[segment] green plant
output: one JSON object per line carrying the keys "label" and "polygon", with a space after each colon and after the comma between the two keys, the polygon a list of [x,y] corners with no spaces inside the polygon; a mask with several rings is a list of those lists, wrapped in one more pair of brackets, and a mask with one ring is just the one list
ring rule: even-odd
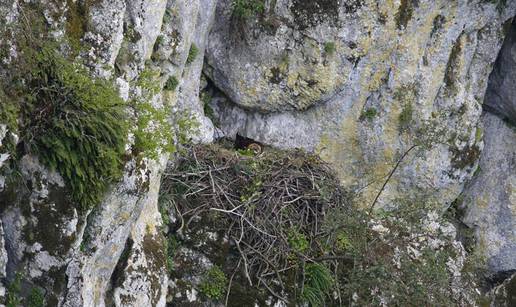
{"label": "green plant", "polygon": [[334,54],[336,50],[336,46],[335,42],[326,42],[324,45],[324,49],[325,53],[329,55],[333,55]]}
{"label": "green plant", "polygon": [[[18,105],[7,97],[0,87],[0,103],[2,106],[0,109],[0,124],[6,125],[8,132],[17,134],[19,126],[18,123],[18,119],[20,112],[19,105]],[[15,154],[15,145],[14,141],[9,134],[1,141],[0,149],[7,149],[1,152],[6,152],[12,155]]]}
{"label": "green plant", "polygon": [[173,15],[173,11],[170,9],[166,9],[166,10],[163,17],[163,24],[168,24],[172,19]]}
{"label": "green plant", "polygon": [[158,51],[159,51],[160,46],[162,46],[164,41],[164,37],[163,35],[159,35],[156,39],[156,40],[153,47],[153,52],[151,56],[151,60],[154,61],[159,61],[160,59],[160,55]]}
{"label": "green plant", "polygon": [[296,229],[291,228],[288,232],[288,242],[290,247],[297,253],[303,253],[307,251],[309,247],[309,243],[308,240],[304,234],[300,232]]}
{"label": "green plant", "polygon": [[336,238],[336,246],[338,250],[344,252],[349,250],[352,249],[353,245],[352,245],[351,241],[346,233],[342,231],[343,232],[339,232]]}
{"label": "green plant", "polygon": [[16,273],[15,277],[14,278],[8,286],[7,291],[6,306],[9,307],[16,307],[21,306],[21,301],[22,303],[20,296],[21,288],[22,276],[20,273]]}
{"label": "green plant", "polygon": [[28,151],[37,154],[41,162],[51,169],[56,170],[65,178],[71,191],[72,198],[83,208],[91,207],[98,202],[110,183],[118,179],[121,174],[122,161],[128,128],[126,119],[124,102],[119,96],[117,91],[110,82],[100,79],[92,79],[87,71],[82,65],[68,61],[51,47],[45,47],[34,55],[32,69],[26,80],[27,95],[22,105],[26,121],[22,132],[21,139]]}
{"label": "green plant", "polygon": [[136,154],[141,154],[151,159],[157,159],[160,152],[164,151],[170,153],[174,152],[176,148],[174,144],[174,136],[173,129],[167,118],[167,114],[164,108],[158,108],[153,106],[150,102],[142,101],[136,101],[133,105],[137,118],[137,123],[136,128],[134,131],[134,145],[133,149]]}
{"label": "green plant", "polygon": [[33,287],[35,288],[32,288],[27,300],[28,300],[28,302],[27,306],[30,307],[41,307],[45,306],[45,298],[43,293],[41,289],[39,288]]}
{"label": "green plant", "polygon": [[376,117],[378,113],[376,109],[377,108],[370,107],[363,111],[361,115],[360,114],[360,119],[362,120],[366,119],[370,121],[371,121]]}
{"label": "green plant", "polygon": [[156,95],[160,92],[161,88],[159,82],[157,82],[159,78],[159,71],[152,69],[148,67],[141,72],[137,81],[136,80],[136,85],[144,91],[143,95],[147,98],[152,98],[152,96]]}
{"label": "green plant", "polygon": [[323,306],[325,302],[326,297],[329,296],[334,285],[334,281],[332,277],[331,272],[328,268],[321,264],[317,263],[310,263],[312,264],[307,264],[304,270],[305,277],[305,281],[301,295],[301,299],[305,302],[309,303],[312,307]]}
{"label": "green plant", "polygon": [[190,48],[189,51],[186,62],[187,64],[191,64],[197,57],[199,53],[199,50],[197,46],[193,43],[192,43]]}
{"label": "green plant", "polygon": [[151,159],[157,159],[160,152],[167,152],[171,153],[176,151],[174,130],[172,126],[165,106],[152,105],[153,96],[158,95],[161,89],[159,81],[159,72],[150,68],[146,68],[140,75],[139,79],[135,82],[142,90],[142,95],[130,101],[130,105],[134,111],[137,120],[135,129],[133,129],[134,141],[133,151],[137,154],[141,154]]}
{"label": "green plant", "polygon": [[179,81],[178,80],[175,76],[171,76],[166,82],[164,88],[166,90],[171,91],[175,91],[178,85],[179,85]]}
{"label": "green plant", "polygon": [[234,16],[244,19],[246,19],[259,14],[263,14],[265,10],[264,0],[233,0],[232,5],[232,11]]}
{"label": "green plant", "polygon": [[169,272],[173,272],[173,266],[174,262],[173,260],[177,251],[179,248],[180,244],[178,240],[175,235],[171,234],[168,234],[167,237],[166,244],[167,268]]}
{"label": "green plant", "polygon": [[399,116],[399,124],[400,130],[405,130],[408,128],[412,121],[413,117],[413,108],[411,103],[407,103],[403,108]]}
{"label": "green plant", "polygon": [[199,286],[200,292],[210,299],[214,300],[218,300],[222,298],[224,294],[226,289],[227,279],[226,275],[224,273],[218,266],[215,265],[209,269],[204,276]]}

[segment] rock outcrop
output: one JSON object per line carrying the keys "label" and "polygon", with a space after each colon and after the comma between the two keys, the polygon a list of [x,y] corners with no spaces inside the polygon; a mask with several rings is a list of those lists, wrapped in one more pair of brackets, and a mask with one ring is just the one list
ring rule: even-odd
{"label": "rock outcrop", "polygon": [[482,118],[485,146],[480,158],[479,168],[473,181],[468,185],[460,199],[460,205],[465,211],[464,222],[475,230],[476,237],[483,254],[487,256],[489,269],[494,273],[504,273],[516,271],[516,130],[514,125],[516,100],[515,90],[516,54],[516,22],[511,25],[506,25],[510,29],[489,80],[484,106],[487,111]]}
{"label": "rock outcrop", "polygon": [[497,116],[487,113],[483,117],[485,147],[480,159],[478,172],[471,184],[469,184],[461,198],[462,206],[465,210],[464,222],[475,230],[477,239],[483,254],[487,256],[489,268],[493,272],[503,272],[516,270],[516,145],[516,130]]}
{"label": "rock outcrop", "polygon": [[[170,280],[167,248],[158,201],[162,173],[175,157],[171,154],[182,140],[208,144],[219,136],[234,137],[237,133],[263,144],[286,149],[301,148],[317,154],[332,165],[345,189],[355,195],[354,201],[362,208],[384,208],[423,203],[432,205],[433,216],[445,210],[461,194],[465,225],[473,228],[492,273],[516,271],[516,143],[515,124],[516,36],[516,1],[468,0],[398,0],[392,1],[352,0],[348,1],[262,0],[237,1],[229,0],[0,0],[0,78],[24,87],[31,84],[23,76],[17,79],[15,63],[23,56],[23,39],[53,41],[52,50],[86,73],[81,79],[102,80],[116,87],[128,114],[128,132],[119,180],[109,186],[96,205],[83,209],[72,196],[68,174],[49,164],[28,146],[22,116],[16,117],[16,103],[26,98],[8,101],[7,88],[0,88],[0,303],[43,299],[48,306],[163,306],[177,302],[197,303],[196,291],[179,292],[176,278]],[[203,269],[213,261],[180,248]],[[496,293],[506,295],[513,283],[507,282]],[[48,108],[42,108],[37,120],[47,117]],[[459,251],[466,253],[459,242],[453,241]],[[91,153],[81,152],[75,163]],[[489,113],[482,115],[484,105]]]}
{"label": "rock outcrop", "polygon": [[[16,181],[6,182],[8,177],[0,177],[2,181],[0,202],[2,209],[1,220],[7,225],[2,233],[0,275],[7,273],[4,286],[12,284],[18,275],[27,289],[15,295],[27,298],[35,291],[43,293],[46,304],[65,306],[164,306],[168,283],[164,255],[164,239],[159,230],[161,223],[157,202],[161,173],[169,158],[169,153],[160,153],[153,159],[140,157],[129,152],[121,181],[113,186],[93,210],[82,211],[71,201],[63,178],[42,165],[34,155],[20,158],[21,175]],[[188,63],[187,59],[195,34],[201,43],[208,30],[209,20],[202,9],[205,3],[198,1],[126,1],[64,2],[57,5],[50,1],[36,1],[32,7],[14,0],[0,2],[1,21],[5,26],[2,32],[8,39],[9,28],[21,23],[25,8],[45,8],[35,12],[45,18],[46,25],[58,40],[77,38],[81,46],[80,56],[90,69],[93,76],[115,79],[123,99],[127,101],[149,100],[153,107],[166,113],[167,117],[180,118],[182,113],[206,122],[198,105],[177,101],[190,96],[178,98],[179,89],[167,88],[167,80],[173,76],[181,78]],[[139,82],[150,71],[159,71],[159,79],[153,81],[159,89],[149,97],[145,97],[146,88]],[[208,127],[195,125],[190,136],[208,142],[212,134]],[[196,59],[198,66],[188,68],[192,79],[199,78],[202,66],[202,53]],[[84,32],[70,38],[70,27],[75,21]],[[5,141],[13,133],[2,123],[1,138]],[[2,153],[2,164],[11,156]],[[17,57],[13,46],[10,57]],[[10,44],[17,46],[15,40],[11,37]],[[186,106],[178,110],[177,104]],[[0,295],[6,294],[3,286]],[[186,82],[181,88],[191,86]]]}
{"label": "rock outcrop", "polygon": [[379,206],[391,205],[397,198],[423,199],[433,201],[444,208],[459,195],[464,183],[473,175],[483,145],[478,127],[487,80],[505,35],[504,25],[516,12],[516,3],[511,1],[499,5],[486,1],[316,1],[277,1],[265,8],[265,13],[242,20],[232,14],[230,0],[219,2],[214,28],[208,40],[206,74],[229,99],[215,99],[213,106],[224,134],[232,136],[238,133],[264,143],[283,148],[299,147],[318,153],[338,170],[342,184],[361,195],[356,201],[366,207],[373,202],[392,170],[400,162],[378,200]]}

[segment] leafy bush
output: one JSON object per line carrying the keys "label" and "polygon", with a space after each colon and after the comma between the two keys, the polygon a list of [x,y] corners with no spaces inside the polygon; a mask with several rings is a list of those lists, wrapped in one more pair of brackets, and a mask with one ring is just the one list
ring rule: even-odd
{"label": "leafy bush", "polygon": [[315,263],[307,264],[304,270],[305,277],[305,281],[302,292],[301,296],[302,300],[309,303],[313,307],[324,306],[325,302],[326,296],[330,294],[334,286],[334,282],[331,271],[322,264]]}
{"label": "leafy bush", "polygon": [[329,55],[333,55],[334,54],[336,50],[336,46],[335,42],[326,42],[324,45],[324,49],[325,53]]}
{"label": "leafy bush", "polygon": [[227,278],[223,271],[219,267],[215,265],[207,271],[201,282],[199,287],[202,294],[209,298],[213,300],[218,300],[222,298],[226,290]]}
{"label": "leafy bush", "polygon": [[264,13],[265,9],[264,0],[233,0],[232,5],[233,15],[239,18],[246,19],[256,15]]}
{"label": "leafy bush", "polygon": [[187,64],[191,64],[197,57],[199,53],[199,50],[197,46],[193,43],[192,43],[191,47],[190,47],[186,62]]}
{"label": "leafy bush", "polygon": [[126,122],[125,105],[117,91],[109,81],[91,78],[87,70],[79,64],[71,62],[56,52],[53,46],[47,45],[37,52],[28,52],[23,55],[30,71],[25,75],[25,82],[20,89],[26,93],[19,102],[22,120],[20,129],[21,141],[26,152],[37,155],[42,163],[51,169],[57,171],[64,177],[71,192],[72,200],[85,209],[99,202],[108,185],[120,177],[128,127]]}
{"label": "leafy bush", "polygon": [[164,88],[166,90],[171,91],[175,91],[178,85],[179,85],[179,81],[178,80],[175,76],[171,76],[166,82]]}
{"label": "leafy bush", "polygon": [[366,119],[370,121],[374,119],[377,115],[378,112],[377,111],[375,108],[371,107],[372,108],[367,108],[367,109],[363,111],[360,117],[361,121],[362,120]]}
{"label": "leafy bush", "polygon": [[44,307],[45,305],[45,300],[44,295],[41,289],[37,288],[32,288],[28,298],[28,302],[27,306],[30,307]]}

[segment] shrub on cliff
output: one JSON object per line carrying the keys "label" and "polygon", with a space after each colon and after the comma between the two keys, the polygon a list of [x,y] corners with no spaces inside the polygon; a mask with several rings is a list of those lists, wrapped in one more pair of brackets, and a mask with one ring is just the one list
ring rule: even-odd
{"label": "shrub on cliff", "polygon": [[[42,13],[44,8],[38,3],[25,3],[20,5],[20,12],[23,16],[17,29],[12,29],[12,35],[16,35],[16,56],[0,64],[7,74],[0,84],[5,95],[1,95],[0,99],[7,101],[11,107],[7,112],[0,112],[2,117],[8,117],[11,130],[19,136],[19,142],[13,153],[18,159],[27,154],[36,155],[45,166],[60,173],[70,191],[71,201],[81,208],[89,208],[99,203],[109,184],[120,178],[128,132],[126,107],[112,81],[99,78],[92,78],[88,69],[77,60],[66,56],[72,53],[65,39],[57,41],[49,35],[48,25]],[[14,158],[12,168],[17,166]]]}
{"label": "shrub on cliff", "polygon": [[24,50],[22,71],[19,71],[23,81],[10,88],[10,97],[18,106],[20,145],[18,149],[20,154],[36,154],[42,163],[51,169],[57,171],[64,177],[71,192],[72,200],[85,209],[99,202],[108,185],[121,175],[122,161],[127,135],[128,126],[126,122],[125,105],[110,81],[91,78],[86,68],[65,58],[56,51],[55,47],[50,44],[45,46],[39,51]]}

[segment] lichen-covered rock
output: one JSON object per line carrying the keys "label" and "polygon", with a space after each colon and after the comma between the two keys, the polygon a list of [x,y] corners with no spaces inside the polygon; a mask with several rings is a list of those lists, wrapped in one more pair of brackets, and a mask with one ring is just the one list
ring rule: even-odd
{"label": "lichen-covered rock", "polygon": [[516,305],[516,274],[514,274],[508,278],[501,284],[497,286],[489,292],[489,297],[492,299],[489,306],[494,307],[508,307]]}
{"label": "lichen-covered rock", "polygon": [[464,222],[475,229],[477,240],[483,254],[487,256],[489,269],[495,273],[500,272],[516,270],[516,131],[501,119],[494,115],[487,113],[483,116],[485,148],[480,159],[479,170],[473,181],[467,187],[462,198],[462,205],[465,210]]}
{"label": "lichen-covered rock", "polygon": [[[8,257],[6,283],[10,283],[19,275],[29,289],[18,294],[25,303],[31,289],[42,291],[46,304],[52,306],[103,306],[111,304],[140,306],[145,305],[164,306],[167,284],[163,255],[164,247],[162,238],[156,236],[159,217],[156,208],[161,173],[168,160],[168,152],[156,149],[155,158],[148,158],[133,151],[134,135],[129,135],[122,178],[105,194],[102,201],[92,210],[79,210],[78,205],[71,200],[66,180],[58,174],[43,166],[35,156],[20,157],[21,176],[17,177],[10,173],[4,190],[4,177],[0,178],[3,190],[0,196],[1,220],[5,226],[3,236]],[[163,121],[167,121],[174,111],[167,106],[177,105],[178,94],[169,89],[161,93],[171,75],[181,78],[198,20],[187,15],[197,16],[200,5],[184,1],[113,1],[109,0],[78,2],[68,1],[59,3],[43,0],[28,4],[12,0],[0,2],[1,33],[9,33],[9,26],[25,21],[18,19],[18,12],[29,7],[37,16],[44,15],[42,30],[50,32],[56,41],[63,42],[63,52],[77,53],[94,76],[113,79],[120,88],[120,96],[131,106],[141,101],[164,112]],[[120,275],[127,279],[119,281],[116,288],[112,288],[112,276],[129,239],[134,243],[127,253],[132,256]],[[172,49],[168,55],[159,61],[153,56],[158,48],[156,43],[161,40],[171,42]],[[158,73],[152,84],[143,84],[140,79],[149,71]],[[2,58],[3,63],[17,57],[16,44],[13,40],[9,58]],[[11,133],[5,123],[1,123],[2,142],[5,136]],[[170,21],[171,14],[182,17],[182,23]],[[192,76],[200,75],[201,65],[192,71]],[[133,125],[137,126],[140,114],[135,113]],[[198,31],[199,38],[204,36],[207,26]],[[152,123],[152,129],[160,130],[159,123]],[[178,27],[185,36],[178,36]],[[202,112],[202,108],[195,107],[196,112]],[[144,87],[158,88],[152,91]],[[131,297],[123,296],[130,291]],[[10,73],[0,69],[1,74]],[[149,98],[145,92],[152,92]]]}
{"label": "lichen-covered rock", "polygon": [[365,207],[370,206],[381,191],[377,206],[385,205],[398,198],[424,198],[445,207],[460,194],[464,183],[474,173],[483,144],[477,130],[487,79],[505,35],[503,24],[516,13],[516,1],[497,4],[487,1],[352,1],[311,1],[275,1],[264,13],[243,21],[231,15],[230,1],[220,1],[214,28],[209,38],[205,72],[230,99],[217,98],[212,108],[217,112],[221,130],[225,135],[232,136],[237,132],[260,142],[284,148],[299,147],[318,153],[335,167],[344,186],[359,194],[356,201]]}
{"label": "lichen-covered rock", "polygon": [[150,183],[150,189],[146,197],[145,204],[140,216],[134,225],[122,256],[119,260],[118,269],[111,279],[114,285],[113,300],[116,306],[165,306],[168,280],[168,275],[166,261],[166,251],[164,239],[159,230],[161,223],[161,217],[158,210],[157,203],[160,176],[155,176]]}
{"label": "lichen-covered rock", "polygon": [[199,98],[199,94],[201,76],[204,60],[205,47],[209,31],[213,21],[217,0],[201,0],[190,2],[198,5],[191,16],[183,16],[183,18],[189,18],[195,23],[195,27],[182,35],[191,42],[187,51],[188,56],[182,80],[179,86],[179,104],[178,106],[179,112],[186,112],[192,114],[197,120],[200,126],[196,128],[193,137],[193,141],[197,143],[210,143],[213,141],[214,129],[212,122],[204,116],[203,103]]}
{"label": "lichen-covered rock", "polygon": [[[3,226],[0,220],[0,278],[4,281],[7,275],[6,267],[7,269],[8,256],[7,251],[5,247],[5,242]],[[0,300],[4,301],[6,294],[6,285],[2,282],[0,282]]]}

